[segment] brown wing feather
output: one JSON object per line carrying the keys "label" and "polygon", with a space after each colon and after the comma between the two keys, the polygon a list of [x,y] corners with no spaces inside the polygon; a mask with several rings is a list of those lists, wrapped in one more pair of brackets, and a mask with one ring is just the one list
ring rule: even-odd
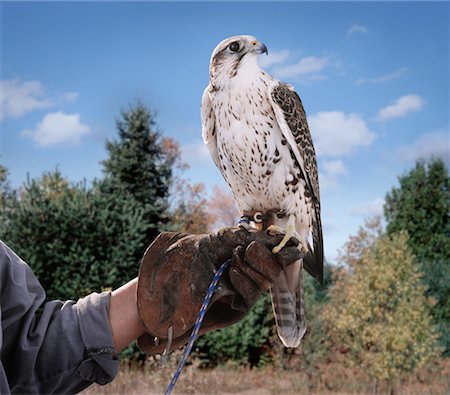
{"label": "brown wing feather", "polygon": [[300,97],[287,84],[280,83],[271,90],[271,95],[275,105],[279,106],[284,116],[284,120],[289,127],[304,163],[303,171],[306,182],[306,190],[311,196],[314,209],[313,224],[313,242],[314,252],[304,258],[304,266],[307,271],[322,284],[323,282],[323,240],[320,210],[320,196],[316,155],[305,112]]}

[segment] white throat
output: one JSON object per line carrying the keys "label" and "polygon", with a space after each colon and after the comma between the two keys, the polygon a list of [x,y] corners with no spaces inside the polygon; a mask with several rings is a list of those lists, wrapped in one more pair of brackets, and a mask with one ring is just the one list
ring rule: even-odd
{"label": "white throat", "polygon": [[257,56],[252,54],[246,56],[241,60],[239,68],[236,77],[237,81],[242,82],[246,81],[250,81],[260,75],[262,71],[258,64],[257,60]]}
{"label": "white throat", "polygon": [[261,75],[262,71],[258,64],[256,54],[251,53],[244,56],[239,63],[236,71],[231,70],[231,65],[229,62],[218,67],[214,78],[211,78],[211,83],[215,89],[219,90],[231,88],[237,85],[246,85]]}

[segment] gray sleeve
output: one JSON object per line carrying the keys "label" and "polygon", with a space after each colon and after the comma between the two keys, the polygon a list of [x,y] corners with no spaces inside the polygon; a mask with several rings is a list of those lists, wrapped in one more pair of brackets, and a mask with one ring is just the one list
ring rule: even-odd
{"label": "gray sleeve", "polygon": [[50,301],[45,303],[45,292],[27,264],[0,241],[0,308],[2,332],[0,336],[1,355],[0,376],[0,393],[25,393],[30,394],[77,393],[92,383],[106,384],[114,378],[118,369],[108,317],[110,292],[94,293],[76,301]]}

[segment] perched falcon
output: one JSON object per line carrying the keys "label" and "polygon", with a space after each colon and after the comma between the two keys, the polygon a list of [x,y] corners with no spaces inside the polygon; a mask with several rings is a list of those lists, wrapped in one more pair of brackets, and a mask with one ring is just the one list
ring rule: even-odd
{"label": "perched falcon", "polygon": [[278,253],[292,235],[300,241],[300,246],[305,254],[304,258],[293,265],[286,267],[271,289],[273,308],[279,336],[286,347],[298,347],[306,329],[303,290],[302,267],[322,284],[323,278],[323,248],[317,164],[316,157],[302,102],[292,87],[275,79],[259,67],[257,61],[258,54],[267,53],[267,48],[253,36],[243,35],[225,39],[217,45],[211,56],[209,84],[203,93],[202,104],[202,136],[216,165],[231,188],[237,205],[243,216],[256,223],[263,220],[269,230],[282,230],[286,235],[280,245],[275,247],[273,252]]}

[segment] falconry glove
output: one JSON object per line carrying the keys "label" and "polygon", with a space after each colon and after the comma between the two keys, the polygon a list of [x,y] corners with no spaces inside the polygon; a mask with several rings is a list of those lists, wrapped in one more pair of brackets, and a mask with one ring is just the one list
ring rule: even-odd
{"label": "falconry glove", "polygon": [[226,260],[231,259],[229,270],[225,271],[212,298],[200,330],[201,334],[236,323],[244,317],[263,292],[267,290],[276,279],[283,268],[301,258],[301,251],[297,248],[298,242],[292,238],[286,247],[275,256],[270,250],[281,241],[283,235],[279,234],[274,236],[257,230],[248,230],[241,227],[233,227],[212,235],[208,234],[192,235],[169,232],[161,233],[147,249],[141,263],[137,294],[137,301],[140,316],[148,332],[138,339],[138,346],[144,352],[151,354],[162,352],[173,338],[172,348],[185,344],[188,340],[208,288],[217,270]]}

